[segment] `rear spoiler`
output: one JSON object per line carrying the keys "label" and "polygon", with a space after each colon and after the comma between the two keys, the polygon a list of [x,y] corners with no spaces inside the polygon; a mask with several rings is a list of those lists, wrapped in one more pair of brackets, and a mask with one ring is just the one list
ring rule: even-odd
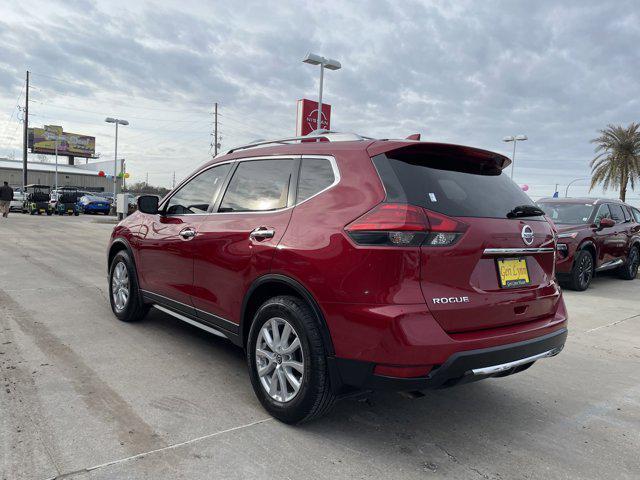
{"label": "rear spoiler", "polygon": [[404,140],[389,140],[373,142],[367,149],[368,154],[372,157],[382,154],[393,152],[395,156],[401,157],[404,156],[427,155],[444,159],[458,160],[463,159],[466,161],[484,165],[502,170],[511,164],[511,160],[506,156],[493,152],[472,147],[452,144],[410,141]]}

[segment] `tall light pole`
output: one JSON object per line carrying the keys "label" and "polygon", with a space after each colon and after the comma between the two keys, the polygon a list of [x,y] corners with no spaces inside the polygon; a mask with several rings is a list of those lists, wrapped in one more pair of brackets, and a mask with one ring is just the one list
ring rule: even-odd
{"label": "tall light pole", "polygon": [[512,168],[511,169],[511,179],[513,179],[514,168],[515,166],[515,161],[516,145],[518,141],[525,141],[529,138],[525,135],[518,135],[516,136],[508,136],[503,138],[504,143],[505,142],[513,142]]}
{"label": "tall light pole", "polygon": [[323,79],[324,69],[337,70],[341,68],[341,65],[339,61],[323,57],[319,55],[311,53],[308,53],[302,62],[314,65],[320,65],[320,71],[319,92],[318,101],[317,120],[316,131],[321,130],[322,107]]}
{"label": "tall light pole", "polygon": [[587,179],[589,177],[580,177],[582,178],[577,178],[570,181],[565,190],[565,198],[569,197],[568,196],[569,187],[574,183],[581,180]]}
{"label": "tall light pole", "polygon": [[122,119],[118,119],[110,117],[105,118],[105,122],[115,124],[115,146],[114,161],[113,184],[113,201],[112,205],[115,205],[117,192],[117,173],[118,167],[117,162],[118,132],[118,125],[122,125],[124,126],[129,125],[129,121]]}

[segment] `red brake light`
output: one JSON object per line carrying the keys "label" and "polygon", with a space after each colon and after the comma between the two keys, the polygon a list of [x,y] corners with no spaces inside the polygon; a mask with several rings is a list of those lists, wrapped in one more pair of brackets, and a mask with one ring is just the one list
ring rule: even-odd
{"label": "red brake light", "polygon": [[467,225],[443,214],[427,210],[425,211],[429,224],[429,230],[433,232],[455,232],[462,233],[469,227]]}
{"label": "red brake light", "polygon": [[378,231],[382,230],[407,231],[427,231],[427,222],[426,217],[422,208],[406,204],[398,204],[384,203],[377,206],[347,226],[346,230],[351,232],[356,231]]}
{"label": "red brake light", "polygon": [[449,246],[455,243],[467,228],[466,224],[441,214],[423,209],[417,206],[405,204],[382,203],[344,228],[353,240],[360,245],[383,246]]}

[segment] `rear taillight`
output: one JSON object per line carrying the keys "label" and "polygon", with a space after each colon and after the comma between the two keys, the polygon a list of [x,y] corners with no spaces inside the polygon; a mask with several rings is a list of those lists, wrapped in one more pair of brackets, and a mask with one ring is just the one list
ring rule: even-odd
{"label": "rear taillight", "polygon": [[383,246],[398,246],[403,247],[424,245],[429,246],[446,246],[453,245],[467,228],[465,224],[441,214],[435,213],[413,205],[404,204],[382,203],[353,222],[345,227],[346,232],[358,245]]}
{"label": "rear taillight", "polygon": [[428,219],[430,232],[423,244],[425,246],[449,246],[455,244],[468,228],[468,225],[442,214],[427,210],[424,210]]}

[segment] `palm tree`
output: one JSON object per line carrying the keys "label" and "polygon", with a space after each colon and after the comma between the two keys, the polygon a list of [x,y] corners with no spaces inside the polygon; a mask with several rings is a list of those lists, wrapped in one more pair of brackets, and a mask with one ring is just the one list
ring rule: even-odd
{"label": "palm tree", "polygon": [[608,125],[606,129],[600,131],[600,136],[590,141],[596,144],[595,151],[597,155],[590,163],[592,173],[591,190],[600,182],[605,192],[609,187],[619,188],[621,201],[625,201],[628,184],[634,190],[636,183],[640,183],[640,125],[632,122],[627,128],[617,125]]}

